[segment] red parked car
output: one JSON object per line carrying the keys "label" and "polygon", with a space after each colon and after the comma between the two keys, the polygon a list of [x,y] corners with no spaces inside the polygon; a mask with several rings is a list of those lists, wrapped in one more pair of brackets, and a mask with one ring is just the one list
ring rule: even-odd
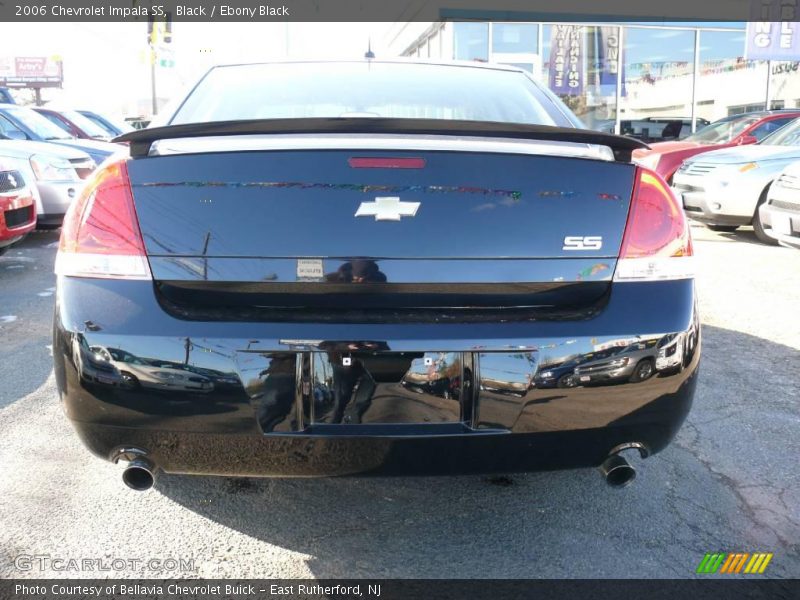
{"label": "red parked car", "polygon": [[686,159],[701,153],[728,147],[756,143],[796,118],[800,117],[800,110],[775,110],[741,114],[727,117],[710,124],[683,140],[655,143],[648,149],[638,149],[633,152],[633,158],[637,162],[656,171],[670,184],[672,176]]}
{"label": "red parked car", "polygon": [[19,241],[36,227],[36,207],[32,188],[24,179],[20,172],[0,163],[0,253],[4,252],[9,246]]}
{"label": "red parked car", "polygon": [[97,124],[77,111],[68,109],[58,109],[39,107],[31,107],[31,108],[74,137],[81,139],[91,139],[105,141],[110,141],[113,136],[103,129]]}

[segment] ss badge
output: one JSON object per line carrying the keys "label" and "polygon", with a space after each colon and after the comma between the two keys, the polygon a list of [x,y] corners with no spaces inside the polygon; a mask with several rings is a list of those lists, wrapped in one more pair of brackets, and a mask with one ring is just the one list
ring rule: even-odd
{"label": "ss badge", "polygon": [[587,250],[601,250],[603,241],[602,236],[566,236],[563,241],[563,245],[562,250],[576,251]]}

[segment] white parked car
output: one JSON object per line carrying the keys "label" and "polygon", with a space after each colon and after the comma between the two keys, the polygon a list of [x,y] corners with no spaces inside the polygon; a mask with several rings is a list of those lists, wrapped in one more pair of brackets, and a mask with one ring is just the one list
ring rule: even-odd
{"label": "white parked car", "polygon": [[151,360],[139,357],[121,349],[113,348],[95,347],[95,352],[106,361],[118,369],[122,379],[122,385],[131,389],[147,388],[152,389],[207,393],[212,391],[214,387],[210,378],[197,373],[190,368],[178,363]]}
{"label": "white parked car", "polygon": [[761,205],[759,212],[765,233],[784,246],[800,249],[800,161],[788,165],[771,186],[767,195],[767,202]]}
{"label": "white parked car", "polygon": [[702,154],[685,162],[673,177],[673,190],[682,201],[687,215],[691,218],[706,224],[714,231],[733,231],[740,226],[752,224],[756,235],[760,241],[769,244],[777,244],[776,240],[765,232],[758,208],[765,203],[770,185],[780,174],[786,166],[800,159],[800,119],[796,119],[757,144],[717,150]]}
{"label": "white parked car", "polygon": [[83,187],[84,181],[95,169],[95,163],[86,152],[75,149],[44,142],[0,139],[0,160],[20,171],[27,182],[35,182],[37,193],[35,197],[38,225],[45,227],[57,227],[61,225],[67,209]]}

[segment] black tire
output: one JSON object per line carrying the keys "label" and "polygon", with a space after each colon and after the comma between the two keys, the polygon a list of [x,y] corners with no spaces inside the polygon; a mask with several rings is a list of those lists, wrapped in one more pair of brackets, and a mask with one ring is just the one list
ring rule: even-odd
{"label": "black tire", "polygon": [[577,386],[577,382],[573,374],[568,373],[559,377],[557,381],[557,388],[571,388]]}
{"label": "black tire", "polygon": [[761,222],[759,209],[766,201],[767,193],[770,186],[767,186],[762,193],[755,210],[752,222],[754,232],[758,240],[764,244],[774,246],[780,245],[778,241],[770,236],[766,233]]}
{"label": "black tire", "polygon": [[737,230],[739,226],[733,225],[718,225],[708,224],[707,227],[711,230],[717,232],[733,232]]}
{"label": "black tire", "polygon": [[644,381],[652,377],[656,372],[654,362],[648,359],[644,359],[637,364],[632,375],[630,376],[629,381],[635,383]]}

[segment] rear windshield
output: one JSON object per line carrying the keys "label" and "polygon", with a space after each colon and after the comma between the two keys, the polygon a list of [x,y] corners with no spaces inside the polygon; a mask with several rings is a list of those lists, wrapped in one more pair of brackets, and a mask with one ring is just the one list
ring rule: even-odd
{"label": "rear windshield", "polygon": [[578,121],[572,121],[554,99],[521,72],[442,65],[355,62],[351,63],[297,63],[224,66],[212,69],[189,95],[172,119],[171,124],[249,119],[360,117],[409,118],[507,122],[575,127]]}

